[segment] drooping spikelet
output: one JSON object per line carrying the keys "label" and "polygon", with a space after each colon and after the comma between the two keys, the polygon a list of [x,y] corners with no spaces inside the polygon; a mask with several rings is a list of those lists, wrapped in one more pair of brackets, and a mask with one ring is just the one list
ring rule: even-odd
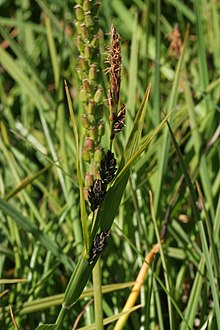
{"label": "drooping spikelet", "polygon": [[109,149],[106,154],[104,156],[101,161],[100,172],[100,176],[102,180],[106,185],[114,178],[116,170],[117,170],[116,165],[116,160],[114,157],[114,153],[112,153]]}

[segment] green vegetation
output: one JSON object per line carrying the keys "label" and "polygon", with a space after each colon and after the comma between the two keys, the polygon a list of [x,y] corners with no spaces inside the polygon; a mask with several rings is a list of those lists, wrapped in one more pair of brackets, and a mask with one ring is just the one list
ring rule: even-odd
{"label": "green vegetation", "polygon": [[220,329],[220,160],[220,114],[220,26],[219,3],[213,0],[185,2],[173,0],[99,1],[89,0],[67,1],[23,1],[1,0],[0,5],[0,214],[0,329],[98,329],[165,330]]}

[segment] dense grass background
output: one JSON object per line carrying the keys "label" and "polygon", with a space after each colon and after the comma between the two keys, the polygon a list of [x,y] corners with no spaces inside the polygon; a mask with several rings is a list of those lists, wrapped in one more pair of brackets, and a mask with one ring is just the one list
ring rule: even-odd
{"label": "dense grass background", "polygon": [[[151,88],[142,140],[160,123],[166,113],[173,109],[170,124],[179,148],[173,145],[167,126],[157,135],[132,168],[130,176],[117,217],[114,223],[108,245],[101,259],[103,285],[122,283],[134,281],[147,253],[157,242],[156,229],[161,230],[167,211],[171,206],[165,242],[162,246],[163,253],[156,256],[151,264],[140,295],[140,302],[144,306],[131,314],[124,329],[216,329],[220,328],[219,301],[220,237],[220,173],[219,168],[220,146],[219,142],[220,72],[220,2],[212,0],[188,1],[114,1],[102,1],[99,23],[101,30],[100,49],[103,68],[105,57],[105,46],[109,41],[108,33],[113,22],[121,35],[122,49],[122,76],[121,99],[127,106],[126,127],[115,142],[115,153],[119,162],[123,148],[131,131],[134,118],[144,96],[147,85],[151,82]],[[64,78],[68,81],[80,132],[82,107],[79,101],[79,83],[76,71],[78,54],[75,46],[74,1],[9,1],[1,0],[0,5],[0,164],[0,193],[1,197],[0,252],[1,296],[0,329],[15,329],[8,306],[11,306],[19,329],[34,329],[40,322],[51,323],[55,321],[60,308],[63,293],[82,249],[82,236],[79,203],[79,192],[76,171],[75,143],[64,88]],[[130,288],[118,290],[114,287],[111,292],[103,295],[104,318],[121,312],[130,292]],[[189,30],[182,65],[179,61],[180,54],[171,54],[170,49],[174,28],[178,22],[182,41],[189,25]],[[77,317],[91,297],[85,297],[72,308],[62,329],[71,329]],[[93,304],[89,304],[80,320],[79,327],[94,322]],[[182,179],[184,172],[180,164],[184,165],[190,177],[196,196],[194,201],[187,181]],[[152,191],[156,224],[155,228],[150,209],[149,191]],[[108,149],[108,127],[102,145]],[[12,283],[11,279],[26,279],[26,282]],[[107,88],[107,77],[103,74],[103,87]],[[198,206],[197,218],[193,209]],[[196,179],[201,191],[196,190]],[[182,160],[176,151],[180,151],[183,156]],[[108,116],[108,109],[106,105],[106,120]],[[90,281],[87,288],[93,287]]]}

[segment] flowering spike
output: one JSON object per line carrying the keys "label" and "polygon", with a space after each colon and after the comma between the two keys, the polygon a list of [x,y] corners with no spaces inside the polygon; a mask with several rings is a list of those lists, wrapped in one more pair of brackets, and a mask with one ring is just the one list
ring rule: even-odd
{"label": "flowering spike", "polygon": [[122,104],[122,105],[119,112],[118,113],[116,119],[114,121],[113,127],[114,133],[116,133],[120,132],[125,125],[124,122],[126,113],[126,109],[124,104]]}
{"label": "flowering spike", "polygon": [[118,32],[116,30],[112,24],[111,31],[111,45],[108,49],[109,53],[106,61],[109,65],[109,66],[106,71],[109,73],[110,77],[111,86],[115,104],[118,105],[119,101],[120,92],[121,76],[121,53],[120,40],[120,36]]}
{"label": "flowering spike", "polygon": [[89,256],[88,263],[91,264],[95,261],[96,257],[98,257],[103,251],[103,250],[107,244],[110,233],[110,230],[105,230],[97,234],[95,239],[93,242],[90,252]]}
{"label": "flowering spike", "polygon": [[92,213],[93,212],[98,208],[102,201],[103,201],[106,190],[106,186],[100,179],[96,179],[93,183],[93,184],[89,192],[88,198],[90,203],[91,209]]}
{"label": "flowering spike", "polygon": [[114,157],[114,153],[112,153],[109,149],[106,154],[104,156],[101,161],[100,172],[100,176],[102,180],[106,185],[114,178],[116,170],[117,170],[116,165],[116,160]]}

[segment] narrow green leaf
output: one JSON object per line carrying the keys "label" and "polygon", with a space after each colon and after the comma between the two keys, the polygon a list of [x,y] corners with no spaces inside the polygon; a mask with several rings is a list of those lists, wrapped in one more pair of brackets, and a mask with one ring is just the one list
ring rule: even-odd
{"label": "narrow green leaf", "polygon": [[25,279],[0,279],[0,284],[11,284],[23,282],[27,282],[29,280]]}
{"label": "narrow green leaf", "polygon": [[[59,294],[41,298],[30,301],[25,302],[22,307],[22,308],[19,313],[23,315],[36,312],[42,310],[55,306],[61,306],[62,302],[63,302],[64,294],[62,293],[63,294]],[[105,294],[128,288],[134,285],[134,282],[126,282],[124,283],[119,283],[107,285],[102,286],[102,294]],[[94,291],[92,287],[91,289],[87,289],[83,291],[79,298],[80,300],[83,299],[94,296]],[[17,280],[11,280],[10,280],[9,284],[13,281],[16,283]],[[5,283],[3,279],[2,282],[0,280],[0,283]],[[1,308],[0,311],[1,313]]]}
{"label": "narrow green leaf", "polygon": [[54,255],[65,264],[68,268],[69,269],[70,268],[69,263],[67,257],[63,254],[61,250],[54,241],[53,241],[46,235],[41,231],[39,230],[37,226],[32,223],[20,213],[10,204],[4,200],[0,199],[0,208],[4,214],[10,217],[14,221],[15,221],[18,226],[25,231],[31,233],[36,239],[40,241],[43,246],[46,248],[44,249],[51,251],[53,255]]}
{"label": "narrow green leaf", "polygon": [[[138,306],[134,306],[134,307],[129,309],[124,312],[119,313],[116,315],[114,315],[104,319],[104,325],[106,325],[111,323],[117,320],[122,316],[126,314],[129,314],[138,309],[142,307],[142,305],[136,305]],[[95,324],[92,324],[81,328],[78,329],[80,330],[97,330],[97,329]]]}
{"label": "narrow green leaf", "polygon": [[[165,282],[166,288],[168,292],[172,292],[172,287],[170,281],[169,283],[168,268],[166,260],[162,246],[161,241],[160,235],[153,207],[153,201],[152,192],[150,192],[150,197],[151,211],[151,215],[153,220],[155,232],[156,233],[157,241],[159,245],[160,249],[160,255],[163,268]],[[170,297],[168,294],[167,298],[169,314],[169,326],[170,330],[174,329],[174,321],[173,310]]]}
{"label": "narrow green leaf", "polygon": [[196,182],[196,185],[199,196],[201,201],[205,216],[205,219],[206,227],[208,235],[210,247],[210,258],[214,266],[215,278],[217,278],[219,273],[218,266],[218,260],[217,253],[214,240],[214,234],[212,224],[210,220],[209,215],[206,209],[205,204],[204,197],[203,197],[201,188],[198,182]]}
{"label": "narrow green leaf", "polygon": [[[0,18],[0,31],[4,40],[7,40],[10,45],[11,50],[12,50],[19,60],[24,63],[26,70],[31,74],[29,75],[33,78],[31,80],[36,82],[37,85],[47,100],[51,108],[55,108],[55,103],[51,95],[48,91],[39,73],[31,60],[30,56],[27,55],[24,51],[23,47],[18,44],[8,31],[7,29],[2,26],[3,24]],[[28,22],[22,24],[22,22],[16,22],[13,22],[14,26],[20,28],[20,27],[25,29],[30,28],[34,30],[33,26],[28,24]],[[13,20],[10,21],[3,23],[6,24],[6,25],[10,24]],[[39,32],[44,33],[45,29],[41,30],[43,31],[37,31],[39,34]],[[36,29],[40,27],[36,25]]]}
{"label": "narrow green leaf", "polygon": [[[213,202],[212,183],[210,178],[210,174],[208,168],[208,164],[207,159],[205,153],[201,153],[201,151],[203,147],[203,143],[201,134],[199,130],[199,126],[196,120],[194,108],[195,108],[195,104],[194,104],[192,95],[188,79],[186,79],[185,84],[185,96],[188,107],[192,139],[196,155],[198,157],[199,161],[199,171],[202,183],[205,196],[209,204],[212,219],[214,219],[214,207]],[[187,72],[185,69],[185,73],[187,77]]]}
{"label": "narrow green leaf", "polygon": [[[167,114],[158,126],[159,127],[155,128],[151,134],[147,136],[147,137],[139,148],[134,154],[133,152],[133,147],[131,152],[129,153],[129,152],[129,148],[127,153],[126,151],[125,153],[126,159],[130,153],[131,156],[127,161],[125,165],[121,170],[119,174],[116,179],[116,182],[120,181],[121,177],[125,176],[124,175],[130,168],[136,160],[147,147],[149,144],[162,128],[167,120],[170,116],[172,112],[171,110],[171,112]],[[135,138],[134,136],[134,140],[135,142]]]}
{"label": "narrow green leaf", "polygon": [[[0,61],[5,68],[14,80],[25,89],[23,90],[28,94],[35,104],[38,109],[44,133],[54,161],[58,165],[59,165],[58,159],[52,140],[48,126],[45,116],[46,116],[46,112],[43,111],[43,109],[48,109],[49,105],[45,98],[37,88],[37,87],[33,81],[29,79],[29,77],[24,73],[20,67],[6,51],[2,48],[0,48]],[[64,195],[68,202],[68,195],[64,181],[62,172],[59,167],[57,167],[57,171]]]}
{"label": "narrow green leaf", "polygon": [[81,161],[80,159],[81,153],[79,149],[79,137],[76,118],[74,114],[73,107],[69,91],[68,86],[66,81],[64,81],[67,98],[68,106],[73,126],[73,131],[75,140],[76,148],[76,155],[77,173],[77,177],[79,185],[80,191],[80,201],[81,219],[83,235],[85,248],[87,256],[88,256],[89,252],[89,239],[87,223],[87,216],[85,203],[83,182],[81,174]]}
{"label": "narrow green leaf", "polygon": [[194,2],[194,8],[196,16],[196,27],[198,39],[198,54],[200,69],[200,74],[201,82],[203,90],[207,87],[209,82],[208,71],[208,67],[206,58],[206,52],[205,37],[203,23],[201,12],[202,9],[201,4],[201,0],[199,0]]}
{"label": "narrow green leaf", "polygon": [[155,60],[154,81],[154,90],[153,103],[154,115],[152,119],[155,126],[159,124],[161,115],[160,112],[160,98],[161,100],[160,93],[161,90],[160,85],[160,79],[161,59],[161,53],[160,55],[161,49],[161,3],[160,1],[156,1],[155,5],[156,13],[156,22],[155,26],[156,38],[156,49]]}
{"label": "narrow green leaf", "polygon": [[198,224],[198,228],[199,228],[202,245],[205,257],[205,261],[208,272],[208,275],[210,283],[212,295],[214,302],[214,307],[217,323],[219,330],[220,328],[220,313],[219,298],[219,294],[218,283],[216,283],[216,279],[215,279],[212,267],[209,253],[208,248],[208,244],[203,224],[201,220],[200,220]]}
{"label": "narrow green leaf", "polygon": [[220,216],[220,196],[219,194],[218,202],[217,204],[215,217],[214,224],[213,232],[214,234],[214,240],[217,247],[217,251],[219,251],[219,261],[220,259],[220,242],[219,238],[220,228],[220,220],[219,222]]}
{"label": "narrow green leaf", "polygon": [[35,84],[23,71],[17,62],[13,59],[11,55],[10,55],[2,48],[0,48],[0,61],[5,69],[18,84],[22,86],[25,92],[30,95],[31,99],[35,102],[37,107],[40,103],[42,106],[47,108],[47,103],[44,98],[40,92],[39,93]]}
{"label": "narrow green leaf", "polygon": [[181,325],[179,330],[188,330],[188,326],[190,326],[190,328],[193,328],[195,318],[198,307],[199,301],[201,296],[201,292],[203,279],[204,268],[205,264],[204,259],[204,254],[201,258],[196,275],[193,284],[193,286],[191,290],[190,295],[187,306],[185,312],[185,318],[188,322],[188,324],[187,325],[183,319]]}
{"label": "narrow green leaf", "polygon": [[24,188],[30,184],[37,178],[46,172],[51,166],[51,164],[50,164],[45,167],[37,172],[27,177],[15,188],[8,194],[5,196],[5,200],[7,201],[14,196],[19,192],[24,189]]}
{"label": "narrow green leaf", "polygon": [[[151,85],[149,84],[146,90],[143,100],[139,109],[137,113],[134,121],[132,130],[130,134],[124,151],[124,155],[122,159],[122,164],[124,165],[123,161],[126,162],[131,158],[137,149],[140,139],[142,131],[143,126],[145,121],[147,104],[150,91]],[[120,163],[120,167],[121,169],[121,165]]]}
{"label": "narrow green leaf", "polygon": [[[66,314],[69,310],[76,302],[79,298],[84,288],[85,287],[92,272],[93,267],[95,266],[96,262],[89,264],[87,260],[86,261],[85,250],[80,257],[72,275],[68,283],[67,287],[65,291],[64,298],[62,305],[62,309],[61,309],[56,321],[56,329],[61,329]],[[97,261],[98,257],[96,260]]]}
{"label": "narrow green leaf", "polygon": [[94,309],[95,319],[96,329],[104,330],[103,321],[103,299],[101,287],[101,283],[102,279],[101,280],[102,275],[101,268],[100,260],[99,258],[92,272],[92,278],[94,293]]}
{"label": "narrow green leaf", "polygon": [[187,170],[184,160],[177,144],[175,137],[170,126],[168,122],[167,123],[171,136],[174,146],[180,162],[180,165],[182,169],[185,176],[186,181],[189,188],[190,194],[192,201],[192,206],[197,224],[199,229],[202,245],[203,250],[205,257],[205,261],[208,272],[211,289],[214,302],[215,309],[217,322],[219,329],[220,327],[220,310],[219,301],[218,294],[219,296],[217,285],[216,285],[213,272],[209,253],[208,249],[208,245],[203,224],[201,220],[196,201],[197,200],[195,191],[194,189]]}
{"label": "narrow green leaf", "polygon": [[[160,145],[158,149],[159,160],[157,177],[156,184],[154,191],[154,206],[155,214],[157,215],[159,204],[161,192],[161,190],[164,174],[166,170],[168,158],[168,152],[170,143],[168,131],[166,128],[163,133],[162,146]],[[177,100],[178,96],[179,84],[180,76],[183,64],[186,48],[188,37],[189,32],[189,28],[187,28],[184,39],[184,41],[181,54],[179,59],[177,65],[175,72],[175,76],[171,90],[169,96],[166,109],[169,111],[175,107]]]}
{"label": "narrow green leaf", "polygon": [[51,26],[51,22],[48,16],[45,19],[46,28],[46,32],[48,41],[48,45],[50,53],[53,70],[55,83],[55,88],[57,89],[59,84],[60,78],[60,73],[58,59],[56,49],[55,42]]}
{"label": "narrow green leaf", "polygon": [[186,5],[184,2],[176,0],[169,0],[168,2],[172,4],[176,7],[178,12],[182,12],[183,16],[184,14],[185,16],[191,23],[195,23],[196,19],[196,18],[195,14],[193,10],[187,6],[187,2]]}
{"label": "narrow green leaf", "polygon": [[[124,26],[126,27],[126,33],[128,33],[132,36],[133,22],[134,19],[132,13],[128,9],[123,1],[117,0],[112,0],[111,3],[111,5],[115,11],[122,22],[124,22]],[[140,38],[142,35],[141,31],[142,32],[140,27],[138,27],[138,31],[137,33]]]}
{"label": "narrow green leaf", "polygon": [[180,162],[180,166],[185,177],[187,184],[189,188],[190,194],[192,201],[192,206],[195,218],[195,220],[198,222],[200,220],[200,216],[197,205],[197,197],[189,175],[187,169],[186,165],[180,150],[177,143],[173,132],[168,121],[167,122],[168,127],[171,137],[173,143],[177,154]]}
{"label": "narrow green leaf", "polygon": [[138,48],[137,27],[137,15],[135,15],[133,27],[132,41],[131,46],[131,50],[130,52],[131,54],[129,66],[129,76],[133,78],[129,80],[128,93],[128,98],[126,106],[127,106],[128,114],[126,117],[126,136],[127,138],[130,132],[127,128],[132,127],[133,125],[133,118],[135,117],[135,113],[136,109],[135,108],[136,98],[137,78],[138,58]]}
{"label": "narrow green leaf", "polygon": [[55,330],[56,328],[56,324],[44,324],[40,325],[36,328],[34,329],[37,330]]}

